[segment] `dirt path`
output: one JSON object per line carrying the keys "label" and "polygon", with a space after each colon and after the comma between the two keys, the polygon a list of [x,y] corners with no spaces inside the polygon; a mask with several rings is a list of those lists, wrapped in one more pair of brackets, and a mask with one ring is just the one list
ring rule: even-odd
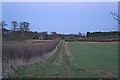
{"label": "dirt path", "polygon": [[69,72],[68,77],[71,78],[72,76],[71,77],[72,73],[71,75],[71,69],[67,55],[67,50],[66,52],[67,48],[66,45],[67,47],[66,43],[67,42],[65,42],[62,49],[63,55],[65,57],[66,65],[68,72]]}
{"label": "dirt path", "polygon": [[84,41],[77,41],[75,42],[84,43],[120,43],[120,42],[116,42],[118,41],[114,42],[96,42]]}

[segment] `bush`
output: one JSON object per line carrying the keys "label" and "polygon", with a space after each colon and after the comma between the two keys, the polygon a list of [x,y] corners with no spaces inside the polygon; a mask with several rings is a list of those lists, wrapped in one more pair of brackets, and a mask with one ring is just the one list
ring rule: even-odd
{"label": "bush", "polygon": [[3,42],[2,50],[3,58],[2,56],[3,64],[3,76],[6,77],[6,76],[8,77],[9,72],[14,72],[14,68],[15,70],[20,64],[17,64],[21,62],[21,64],[21,65],[25,63],[25,64],[29,63],[30,59],[37,57],[41,57],[42,55],[50,52],[54,49],[55,49],[57,45],[60,41],[59,37],[58,39],[57,37],[55,40],[47,42],[42,44],[32,43],[15,43]]}

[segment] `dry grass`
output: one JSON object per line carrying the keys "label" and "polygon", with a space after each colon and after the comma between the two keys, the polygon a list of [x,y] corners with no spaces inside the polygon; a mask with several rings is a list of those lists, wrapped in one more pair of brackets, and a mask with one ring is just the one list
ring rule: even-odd
{"label": "dry grass", "polygon": [[60,41],[60,39],[56,38],[58,39],[56,39],[52,41],[47,42],[42,44],[37,43],[33,44],[35,43],[13,43],[3,42],[2,51],[3,55],[2,60],[3,58],[3,77],[12,77],[16,75],[14,74],[15,72],[18,68],[19,67],[23,65],[29,64],[30,63],[29,61],[33,58],[38,57],[38,58],[42,56],[42,55],[47,53],[50,52],[55,49],[57,45]]}

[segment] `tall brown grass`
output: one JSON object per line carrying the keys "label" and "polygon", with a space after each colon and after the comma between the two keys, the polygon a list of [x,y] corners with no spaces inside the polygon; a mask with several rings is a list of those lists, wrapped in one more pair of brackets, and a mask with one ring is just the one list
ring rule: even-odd
{"label": "tall brown grass", "polygon": [[2,47],[2,53],[3,57],[2,55],[3,67],[2,65],[3,69],[3,77],[11,77],[15,76],[15,70],[19,69],[17,68],[19,67],[26,64],[29,64],[30,59],[37,57],[41,57],[42,55],[50,52],[55,49],[57,45],[60,41],[59,37],[58,39],[57,37],[55,40],[47,42],[42,44],[32,43],[15,43],[3,42]]}

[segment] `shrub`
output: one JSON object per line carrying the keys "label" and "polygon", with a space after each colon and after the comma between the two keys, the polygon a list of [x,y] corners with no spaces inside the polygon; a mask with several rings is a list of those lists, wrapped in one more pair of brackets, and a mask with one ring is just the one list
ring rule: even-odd
{"label": "shrub", "polygon": [[[7,77],[6,76],[8,77],[9,72],[14,72],[14,68],[15,69],[20,65],[24,64],[28,64],[30,60],[31,59],[35,57],[41,57],[42,55],[50,52],[54,49],[55,49],[57,45],[60,41],[59,37],[58,39],[57,37],[55,40],[47,42],[42,44],[32,43],[15,43],[3,42],[2,51],[3,57],[2,55],[3,65],[3,77]],[[21,64],[17,64],[19,63],[21,62]]]}

